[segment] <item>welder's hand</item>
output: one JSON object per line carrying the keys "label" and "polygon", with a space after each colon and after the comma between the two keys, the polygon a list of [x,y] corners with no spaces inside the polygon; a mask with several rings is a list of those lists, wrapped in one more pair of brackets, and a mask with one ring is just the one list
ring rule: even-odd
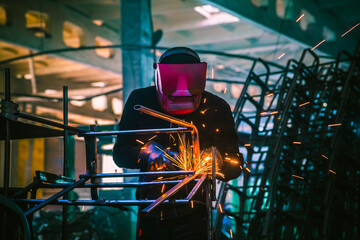
{"label": "welder's hand", "polygon": [[[220,152],[216,147],[215,149],[215,155],[216,165],[216,169],[221,169],[221,168],[223,165],[223,158]],[[212,148],[208,148],[204,150],[203,150],[201,154],[203,159],[205,157],[210,157],[210,158],[212,162]]]}
{"label": "welder's hand", "polygon": [[173,165],[172,161],[168,159],[165,155],[165,152],[174,158],[175,154],[175,153],[167,150],[162,147],[159,143],[153,142],[148,142],[142,149],[139,155],[140,163],[142,166],[146,167],[147,172],[148,171],[174,171],[178,169]]}

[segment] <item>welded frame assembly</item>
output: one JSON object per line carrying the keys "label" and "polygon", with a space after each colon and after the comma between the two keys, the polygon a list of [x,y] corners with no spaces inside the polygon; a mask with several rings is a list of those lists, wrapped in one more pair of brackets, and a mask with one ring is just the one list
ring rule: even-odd
{"label": "welded frame assembly", "polygon": [[[309,49],[304,50],[299,61],[290,59],[283,71],[270,71],[270,67],[260,61],[254,62],[243,89],[233,111],[235,123],[242,143],[247,149],[245,164],[243,186],[235,186],[225,183],[221,187],[224,192],[219,198],[220,204],[225,205],[226,192],[230,191],[240,196],[239,212],[226,211],[225,215],[233,217],[236,223],[236,239],[320,239],[339,238],[354,239],[359,237],[359,233],[356,229],[360,223],[358,212],[359,192],[359,173],[354,170],[358,164],[359,152],[354,145],[359,143],[357,130],[359,126],[360,116],[358,105],[360,72],[360,43],[352,55],[341,51],[335,58],[319,57]],[[336,216],[341,217],[340,209],[345,212],[352,222],[338,226]],[[244,124],[251,129],[250,134],[244,134],[242,131]],[[216,223],[220,224],[224,215],[219,212]],[[268,78],[275,79],[275,84],[268,84]],[[263,69],[260,73],[255,73],[260,64]],[[340,151],[348,145],[350,152]],[[250,86],[259,90],[254,94]],[[216,226],[216,233],[219,233],[220,226]],[[345,179],[352,182],[346,184]],[[353,144],[353,150],[349,147]]]}
{"label": "welded frame assembly", "polygon": [[[4,188],[6,197],[18,204],[27,205],[28,209],[23,213],[30,221],[34,213],[39,210],[48,205],[62,205],[65,207],[70,205],[93,206],[106,206],[115,207],[121,210],[128,210],[127,206],[147,206],[142,210],[141,214],[148,214],[156,208],[164,204],[183,205],[201,204],[206,206],[208,213],[208,239],[213,239],[214,234],[212,222],[212,206],[211,201],[215,199],[215,174],[201,174],[191,171],[171,171],[124,173],[115,173],[101,174],[97,173],[97,138],[108,136],[156,134],[185,133],[190,133],[192,137],[192,142],[194,159],[200,159],[200,151],[198,131],[194,125],[167,115],[160,113],[148,108],[138,105],[134,109],[153,116],[179,125],[180,127],[159,129],[146,129],[96,132],[96,125],[90,125],[90,131],[86,131],[76,128],[67,125],[67,87],[64,88],[64,124],[52,121],[42,118],[17,111],[17,104],[11,102],[10,93],[10,70],[6,68],[5,73],[6,97],[1,103],[1,115],[6,117],[5,162],[4,176],[5,180],[5,184]],[[79,181],[66,177],[66,172],[64,169],[64,176],[52,174],[42,171],[36,171],[36,176],[33,182],[11,196],[9,196],[10,139],[11,133],[10,125],[12,121],[17,121],[18,118],[29,120],[65,130],[64,131],[64,143],[69,134],[76,134],[80,137],[84,137],[85,141],[86,155],[86,173],[79,176]],[[156,185],[173,185],[173,187],[155,200],[108,200],[98,197],[98,188],[128,187],[129,188],[151,186]],[[160,181],[146,182],[102,183],[99,180],[103,178],[125,177],[138,177],[142,176],[163,177],[165,179]],[[67,199],[67,194],[77,188],[90,188],[91,200],[75,200]],[[56,188],[63,189],[46,199],[36,199],[37,190],[43,188]],[[183,199],[174,199],[172,196],[190,182],[197,182],[186,197]],[[200,189],[205,189],[206,197],[205,202],[192,199]],[[66,219],[67,213],[63,213],[63,239],[66,239]],[[174,176],[184,176],[184,180],[165,180],[168,177]],[[213,154],[212,163],[212,170],[215,171],[215,154]],[[31,193],[30,199],[20,197],[29,192]],[[63,151],[66,151],[66,144]]]}

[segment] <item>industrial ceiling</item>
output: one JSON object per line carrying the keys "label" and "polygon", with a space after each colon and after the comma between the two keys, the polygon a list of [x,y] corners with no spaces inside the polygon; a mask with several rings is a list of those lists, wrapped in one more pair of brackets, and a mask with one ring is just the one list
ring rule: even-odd
{"label": "industrial ceiling", "polygon": [[[68,85],[70,90],[69,94],[72,99],[70,106],[70,122],[79,124],[102,123],[110,123],[121,117],[122,94],[120,90],[122,86],[121,29],[121,0],[66,0],[16,1],[5,0],[0,3],[0,67],[10,67],[12,76],[12,91],[23,110],[61,120],[61,103],[56,100],[40,99],[32,96],[62,97],[62,85]],[[246,58],[221,56],[217,54],[207,54],[202,51],[221,52],[263,59],[284,66],[289,59],[298,59],[304,48],[311,48],[319,55],[332,55],[341,50],[352,52],[360,36],[359,17],[360,2],[356,0],[343,1],[307,0],[300,1],[282,0],[223,1],[217,0],[207,1],[201,0],[151,0],[151,11],[153,31],[161,30],[162,34],[157,46],[166,48],[182,45],[198,50],[202,50],[201,57],[208,62],[209,67],[208,78],[228,79],[243,82],[251,63]],[[209,88],[228,100],[236,98],[238,93],[225,94],[224,87],[209,84]],[[111,49],[92,49],[76,51],[79,47],[118,45]],[[110,95],[87,101],[78,101],[85,97],[113,91]],[[10,59],[37,53],[48,50],[50,53],[12,61]],[[153,52],[158,58],[163,48]],[[5,90],[1,81],[0,92]],[[60,49],[69,49],[65,51],[52,51]]]}

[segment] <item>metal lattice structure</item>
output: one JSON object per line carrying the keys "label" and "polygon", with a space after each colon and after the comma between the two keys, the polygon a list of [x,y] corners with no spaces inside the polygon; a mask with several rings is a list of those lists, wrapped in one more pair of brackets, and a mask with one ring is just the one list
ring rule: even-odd
{"label": "metal lattice structure", "polygon": [[[225,215],[231,216],[236,222],[236,239],[327,239],[336,237],[338,239],[355,239],[359,237],[359,183],[359,152],[356,147],[359,141],[358,131],[360,116],[358,111],[360,60],[359,44],[354,56],[342,51],[333,59],[319,57],[310,50],[304,50],[300,60],[289,60],[284,71],[278,72],[271,71],[269,66],[260,60],[254,62],[233,112],[241,143],[246,147],[247,153],[243,180],[239,186],[223,184],[219,197],[219,203],[226,206],[226,193],[231,190],[240,197],[239,211],[235,212],[226,211]],[[220,234],[224,215],[219,213],[216,220],[218,237],[226,235]],[[274,84],[269,84],[269,79],[277,79]],[[337,219],[343,219],[339,225]],[[259,65],[262,70],[258,73]]]}

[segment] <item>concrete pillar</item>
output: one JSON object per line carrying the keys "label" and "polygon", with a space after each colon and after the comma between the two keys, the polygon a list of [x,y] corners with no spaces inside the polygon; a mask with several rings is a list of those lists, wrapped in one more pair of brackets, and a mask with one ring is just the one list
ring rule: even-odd
{"label": "concrete pillar", "polygon": [[[150,0],[121,0],[121,43],[124,45],[132,45],[151,46],[152,31],[151,26],[151,14],[149,8],[151,3]],[[153,75],[152,64],[153,62],[151,50],[132,46],[127,46],[122,49],[123,80],[123,99],[125,103],[132,90],[143,87],[149,86],[153,80]]]}

